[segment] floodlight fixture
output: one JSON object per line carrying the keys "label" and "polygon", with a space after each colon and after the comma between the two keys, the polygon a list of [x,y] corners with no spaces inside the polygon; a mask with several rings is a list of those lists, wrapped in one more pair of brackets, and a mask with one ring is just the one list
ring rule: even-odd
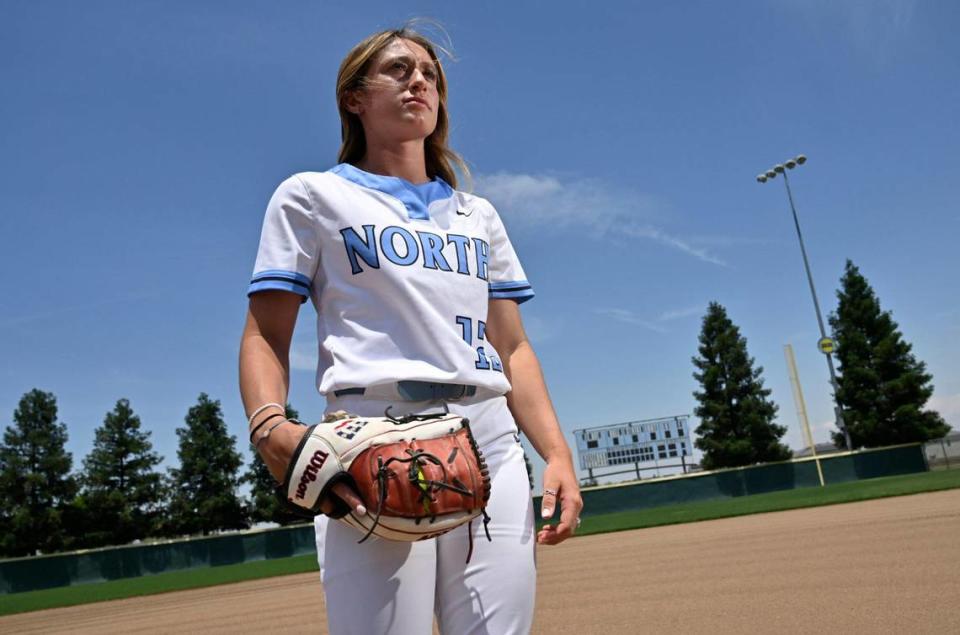
{"label": "floodlight fixture", "polygon": [[[806,163],[807,157],[800,153],[795,158],[787,160],[782,164],[778,164],[766,172],[756,177],[758,182],[763,183],[770,179],[774,179],[778,173],[782,174],[796,230],[818,323],[822,341],[831,341],[827,337],[825,327],[810,268],[788,178],[786,172]],[[852,448],[850,434],[837,398],[839,391],[831,351],[820,348],[825,355],[830,375],[830,381],[834,391],[835,413],[837,425],[843,432],[847,448]]]}

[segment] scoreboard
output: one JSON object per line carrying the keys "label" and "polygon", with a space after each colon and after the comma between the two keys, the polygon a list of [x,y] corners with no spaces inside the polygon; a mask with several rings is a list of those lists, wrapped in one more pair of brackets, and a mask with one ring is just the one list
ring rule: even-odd
{"label": "scoreboard", "polygon": [[581,470],[653,462],[673,458],[690,457],[692,453],[692,442],[688,426],[689,414],[671,417],[622,423],[576,430],[574,431]]}

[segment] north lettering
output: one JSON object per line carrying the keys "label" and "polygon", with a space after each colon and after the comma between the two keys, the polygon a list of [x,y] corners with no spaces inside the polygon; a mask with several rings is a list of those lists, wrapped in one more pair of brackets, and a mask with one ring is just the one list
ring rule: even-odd
{"label": "north lettering", "polygon": [[423,268],[437,271],[454,272],[463,275],[474,275],[483,280],[488,280],[489,244],[483,239],[456,234],[440,235],[425,231],[416,231],[415,235],[403,227],[389,226],[379,231],[375,225],[362,225],[362,233],[351,226],[340,230],[346,254],[353,274],[357,275],[369,269],[380,269],[381,257],[396,266],[411,266],[418,262]]}

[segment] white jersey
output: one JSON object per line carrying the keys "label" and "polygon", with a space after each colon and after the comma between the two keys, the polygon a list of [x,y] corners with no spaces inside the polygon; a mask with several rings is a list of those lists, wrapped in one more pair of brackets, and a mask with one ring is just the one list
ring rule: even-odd
{"label": "white jersey", "polygon": [[440,178],[420,186],[399,178],[372,174],[345,163],[324,172],[305,172],[290,177],[277,188],[267,208],[253,277],[247,295],[270,289],[287,290],[311,298],[318,315],[317,331],[319,348],[317,387],[324,396],[332,391],[412,380],[474,385],[502,394],[510,390],[499,356],[484,334],[489,298],[507,298],[521,303],[534,295],[495,208],[485,199],[454,190]]}

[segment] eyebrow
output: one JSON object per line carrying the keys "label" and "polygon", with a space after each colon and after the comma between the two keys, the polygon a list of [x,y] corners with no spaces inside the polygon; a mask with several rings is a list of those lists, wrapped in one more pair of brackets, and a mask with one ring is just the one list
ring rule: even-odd
{"label": "eyebrow", "polygon": [[[415,65],[419,61],[407,54],[398,54],[396,55],[392,55],[384,59],[384,63],[399,61],[405,62],[409,65]],[[421,68],[430,68],[437,71],[437,64],[432,60],[421,62]]]}

